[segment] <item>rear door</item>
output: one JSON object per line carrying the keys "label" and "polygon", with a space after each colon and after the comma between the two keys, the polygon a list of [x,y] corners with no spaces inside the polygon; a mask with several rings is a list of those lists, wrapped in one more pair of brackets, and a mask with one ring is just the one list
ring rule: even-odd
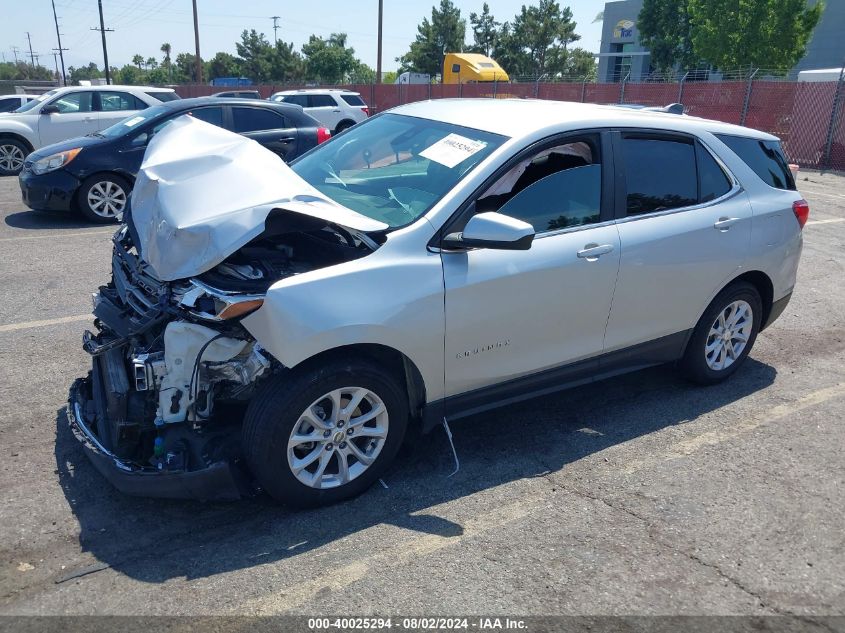
{"label": "rear door", "polygon": [[305,111],[316,119],[324,126],[333,132],[343,116],[340,106],[336,102],[334,96],[327,94],[308,94],[308,107]]}
{"label": "rear door", "polygon": [[54,106],[59,109],[57,113],[40,115],[38,121],[38,132],[42,146],[59,142],[68,139],[86,135],[99,130],[98,115],[95,111],[93,91],[77,91],[63,94],[48,101],[42,109],[47,106]]}
{"label": "rear door", "polygon": [[98,130],[104,129],[122,120],[138,111],[146,108],[148,105],[128,92],[116,91],[97,91],[95,94],[95,109],[98,110]]}
{"label": "rear door", "polygon": [[284,160],[295,157],[298,150],[298,130],[286,117],[273,109],[247,106],[232,106],[232,130],[258,142],[278,155]]}
{"label": "rear door", "polygon": [[642,344],[662,346],[671,357],[678,351],[672,345],[682,345],[687,331],[694,327],[710,300],[741,268],[749,242],[751,230],[751,209],[746,194],[720,161],[698,140],[689,135],[644,131],[619,131],[614,133],[614,160],[620,168],[617,186],[617,219],[622,251],[618,281],[607,329],[605,349],[611,351]]}

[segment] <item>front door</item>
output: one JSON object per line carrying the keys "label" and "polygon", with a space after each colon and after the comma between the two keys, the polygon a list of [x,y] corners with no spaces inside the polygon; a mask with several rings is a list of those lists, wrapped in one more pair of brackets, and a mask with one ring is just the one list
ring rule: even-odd
{"label": "front door", "polygon": [[617,227],[606,217],[613,212],[605,195],[609,176],[602,164],[602,142],[599,133],[564,138],[520,159],[474,202],[474,212],[495,211],[532,223],[538,235],[528,251],[481,249],[442,252],[445,286],[446,333],[445,338],[446,396],[461,394],[532,374],[553,376],[573,365],[588,369],[603,349],[603,339],[619,266],[620,245]]}
{"label": "front door", "polygon": [[98,131],[98,114],[94,108],[93,91],[81,91],[63,94],[41,107],[54,106],[58,108],[58,112],[51,114],[41,114],[39,118],[38,129],[41,145],[43,146],[82,136]]}

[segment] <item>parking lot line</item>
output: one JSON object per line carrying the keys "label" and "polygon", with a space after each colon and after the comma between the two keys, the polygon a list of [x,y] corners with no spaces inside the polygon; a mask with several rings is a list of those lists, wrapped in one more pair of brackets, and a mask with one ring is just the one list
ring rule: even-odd
{"label": "parking lot line", "polygon": [[54,233],[47,235],[25,236],[12,237],[4,238],[0,238],[0,242],[31,240],[46,239],[51,239],[82,236],[114,234],[115,230],[101,230],[81,232],[71,233]]}
{"label": "parking lot line", "polygon": [[815,220],[806,222],[806,225],[812,225],[825,224],[834,223],[845,222],[845,218],[835,218],[833,219]]}
{"label": "parking lot line", "polygon": [[63,317],[53,319],[41,320],[0,325],[0,332],[5,332],[21,330],[73,322],[88,320],[92,319],[92,315],[88,312],[87,314]]}

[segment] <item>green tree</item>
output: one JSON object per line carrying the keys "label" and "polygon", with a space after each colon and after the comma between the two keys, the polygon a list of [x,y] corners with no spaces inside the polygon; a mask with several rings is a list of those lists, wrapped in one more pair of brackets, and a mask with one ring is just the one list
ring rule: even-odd
{"label": "green tree", "polygon": [[432,6],[431,19],[424,18],[421,24],[417,26],[418,32],[415,41],[411,43],[409,52],[396,60],[400,63],[401,71],[409,70],[433,75],[439,73],[442,68],[443,57],[447,53],[463,51],[466,34],[466,22],[461,16],[460,10],[449,0],[441,0],[439,9]]}
{"label": "green tree", "polygon": [[391,84],[395,83],[399,73],[396,71],[388,71],[383,73],[382,79],[382,83],[387,84]]}
{"label": "green tree", "polygon": [[682,69],[693,68],[697,61],[693,48],[691,26],[687,0],[644,0],[637,22],[640,40],[643,46],[650,51],[651,63],[661,71],[666,72],[677,66]]}
{"label": "green tree", "polygon": [[126,64],[117,71],[114,75],[114,82],[123,85],[141,85],[146,83],[145,77],[146,77],[145,73],[134,65],[130,64]]}
{"label": "green tree", "polygon": [[169,81],[172,77],[172,62],[171,57],[172,47],[170,43],[163,43],[160,48],[161,52],[164,53],[163,64],[167,71]]}
{"label": "green tree", "polygon": [[490,56],[496,45],[498,34],[498,30],[502,23],[496,21],[490,12],[489,5],[485,2],[483,5],[481,14],[470,13],[470,24],[473,32],[474,42],[472,49],[475,52]]}
{"label": "green tree", "polygon": [[68,67],[67,71],[69,84],[72,85],[76,84],[81,80],[89,80],[102,78],[104,75],[95,62],[91,62],[86,66],[76,68],[72,66]]}
{"label": "green tree", "polygon": [[180,53],[175,57],[174,78],[175,83],[194,83],[198,81],[196,74],[196,63],[195,65],[196,55],[189,53]]}
{"label": "green tree", "polygon": [[747,66],[775,69],[785,69],[794,66],[806,53],[806,46],[821,15],[824,5],[820,2],[809,8],[805,0],[687,0],[689,16],[692,28],[692,44],[696,56],[723,70]]}
{"label": "green tree", "polygon": [[503,24],[498,38],[494,56],[510,75],[540,77],[564,73],[566,70],[567,46],[581,38],[575,32],[576,24],[572,19],[572,13],[568,6],[563,8],[554,0],[540,0],[536,6],[522,6],[520,13],[515,16],[513,22]]}
{"label": "green tree", "polygon": [[149,69],[153,69],[157,68],[158,64],[157,60],[153,57],[149,57],[146,61],[146,67]]}
{"label": "green tree", "polygon": [[135,54],[132,59],[132,63],[136,65],[140,71],[142,68],[143,63],[144,65],[144,60],[143,56],[139,54]]}
{"label": "green tree", "polygon": [[594,54],[579,47],[568,51],[563,62],[563,66],[558,71],[560,75],[572,78],[583,78],[589,81],[594,80],[597,74],[597,68],[596,59]]}
{"label": "green tree", "polygon": [[209,66],[207,75],[209,79],[224,77],[235,77],[240,76],[241,72],[240,65],[240,60],[228,53],[224,52],[218,52],[209,62]]}
{"label": "green tree", "polygon": [[359,67],[360,63],[355,57],[353,49],[346,46],[347,38],[346,33],[333,33],[327,40],[311,34],[308,42],[302,46],[302,53],[305,60],[307,77],[329,83],[338,83],[343,81]]}
{"label": "green tree", "polygon": [[22,61],[16,62],[6,62],[0,63],[0,79],[7,80],[19,80],[23,79],[40,80],[50,80],[54,79],[54,75],[52,71],[40,65],[33,66]]}
{"label": "green tree", "polygon": [[348,83],[367,84],[374,83],[376,74],[374,69],[362,62],[356,60],[356,67],[348,74],[347,79]]}

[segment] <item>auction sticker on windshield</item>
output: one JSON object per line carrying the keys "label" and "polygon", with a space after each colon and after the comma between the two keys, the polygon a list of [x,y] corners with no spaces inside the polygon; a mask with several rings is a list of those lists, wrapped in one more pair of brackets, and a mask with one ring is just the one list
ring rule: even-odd
{"label": "auction sticker on windshield", "polygon": [[454,167],[458,164],[486,147],[486,143],[473,140],[454,133],[451,133],[421,152],[420,156],[436,162],[450,168]]}
{"label": "auction sticker on windshield", "polygon": [[131,127],[145,120],[145,117],[141,116],[136,116],[124,122],[124,123],[127,127]]}

